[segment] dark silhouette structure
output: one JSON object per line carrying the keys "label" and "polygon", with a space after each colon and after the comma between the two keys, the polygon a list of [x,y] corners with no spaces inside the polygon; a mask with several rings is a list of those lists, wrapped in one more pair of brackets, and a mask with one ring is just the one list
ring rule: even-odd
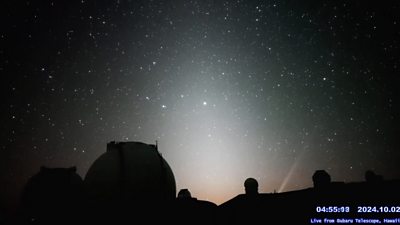
{"label": "dark silhouette structure", "polygon": [[[398,217],[400,198],[400,180],[387,180],[371,171],[365,173],[365,182],[354,183],[332,182],[329,174],[323,170],[317,170],[312,177],[314,187],[301,190],[279,193],[258,193],[258,181],[252,177],[244,181],[245,194],[241,194],[219,206],[211,202],[199,200],[193,197],[188,189],[181,189],[176,197],[176,188],[174,175],[171,169],[159,152],[156,145],[150,145],[138,142],[109,142],[107,146],[107,151],[94,162],[88,171],[84,181],[76,172],[76,167],[64,168],[50,168],[42,167],[39,172],[30,179],[26,185],[22,194],[18,217],[18,224],[141,224],[154,224],[161,220],[165,223],[184,224],[248,224],[252,223],[273,224],[306,224],[315,223],[325,218],[333,219],[370,218],[378,219]],[[357,212],[361,206],[388,207],[384,210],[395,210],[390,213],[384,212],[372,214]],[[336,212],[328,212],[329,208],[336,207]]]}
{"label": "dark silhouette structure", "polygon": [[[310,224],[314,218],[316,223],[321,219],[327,218],[332,219],[337,223],[337,219],[353,219],[353,224],[355,218],[374,219],[381,219],[383,224],[383,219],[397,218],[399,214],[394,212],[368,213],[358,211],[359,207],[366,206],[388,207],[384,210],[399,210],[390,206],[398,206],[400,201],[400,180],[385,181],[380,179],[373,178],[373,182],[346,183],[340,182],[331,182],[330,176],[326,171],[317,170],[312,177],[315,187],[306,189],[281,193],[261,194],[255,195],[242,194],[226,202],[219,206],[220,224],[237,224],[241,223],[246,224],[262,222],[266,224]],[[336,207],[336,213],[333,208],[329,209],[329,207]],[[345,211],[347,206],[350,211]]]}
{"label": "dark silhouette structure", "polygon": [[76,223],[80,219],[82,210],[84,207],[84,197],[83,180],[76,172],[76,167],[66,168],[53,168],[41,167],[40,171],[37,174],[30,178],[23,191],[21,198],[21,202],[19,212],[19,223],[24,224],[32,223],[37,224],[69,224]]}
{"label": "dark silhouette structure", "polygon": [[257,195],[258,193],[258,183],[256,179],[252,178],[247,178],[245,181],[244,185],[245,189],[245,193],[248,195]]}
{"label": "dark silhouette structure", "polygon": [[[90,218],[96,218],[95,222],[101,223],[130,222],[145,221],[151,223],[159,219],[153,215],[160,215],[168,210],[175,200],[176,192],[175,178],[171,169],[159,152],[156,145],[150,145],[139,142],[111,142],[107,144],[107,151],[98,158],[92,165],[86,174],[84,182],[87,193],[91,213]],[[147,216],[151,212],[151,216]]]}
{"label": "dark silhouette structure", "polygon": [[217,205],[211,202],[200,200],[196,200],[198,199],[192,197],[188,189],[181,189],[178,194],[177,198],[174,205],[174,211],[170,213],[174,215],[171,221],[175,224],[216,224],[217,220]]}
{"label": "dark silhouette structure", "polygon": [[376,175],[373,171],[369,170],[365,172],[365,178],[366,182],[371,183],[378,183],[383,181],[383,176],[379,175]]}
{"label": "dark silhouette structure", "polygon": [[181,189],[178,194],[178,197],[176,198],[181,199],[187,199],[192,198],[190,191],[187,189]]}
{"label": "dark silhouette structure", "polygon": [[329,174],[324,170],[318,170],[313,174],[312,178],[314,186],[314,188],[324,188],[329,186],[331,182],[331,178]]}

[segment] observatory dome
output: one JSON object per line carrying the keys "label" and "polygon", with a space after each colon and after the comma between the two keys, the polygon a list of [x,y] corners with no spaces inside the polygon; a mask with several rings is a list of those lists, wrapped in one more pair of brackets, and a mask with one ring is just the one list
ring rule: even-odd
{"label": "observatory dome", "polygon": [[151,203],[168,201],[175,199],[176,187],[174,176],[170,167],[158,151],[157,146],[136,142],[111,142],[107,144],[107,151],[98,158],[92,165],[88,171],[84,180],[86,189],[90,198],[101,204],[103,203],[109,205],[109,203],[129,204],[132,202],[146,202]]}

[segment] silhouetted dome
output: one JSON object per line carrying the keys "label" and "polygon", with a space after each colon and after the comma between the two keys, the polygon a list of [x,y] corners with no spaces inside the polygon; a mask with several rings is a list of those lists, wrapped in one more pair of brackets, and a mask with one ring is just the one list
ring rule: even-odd
{"label": "silhouetted dome", "polygon": [[176,195],[176,187],[173,173],[167,162],[163,158],[158,151],[156,145],[149,145],[138,142],[111,142],[107,144],[107,152],[101,155],[93,164],[88,171],[85,178],[85,183],[90,199],[94,199],[106,204],[109,207],[108,203],[127,204],[142,202],[146,201],[147,203],[162,202],[169,200],[174,200]]}
{"label": "silhouetted dome", "polygon": [[199,200],[191,195],[190,191],[187,189],[181,189],[178,194],[178,196],[175,202],[173,210],[175,215],[174,217],[173,224],[204,224],[214,224],[216,217],[217,205],[211,202],[207,201]]}
{"label": "silhouetted dome", "polygon": [[369,170],[367,172],[366,170],[365,176],[365,180],[368,182],[372,181],[373,179],[376,175],[373,171]]}
{"label": "silhouetted dome", "polygon": [[372,182],[373,183],[379,182],[383,181],[383,176],[375,174],[373,171],[369,170],[367,172],[366,170],[365,176],[365,180],[370,183]]}
{"label": "silhouetted dome", "polygon": [[[73,224],[73,220],[79,217],[80,207],[82,204],[82,198],[84,195],[83,180],[76,172],[76,167],[64,168],[48,168],[42,166],[39,172],[30,178],[24,188],[21,197],[20,209],[21,219],[30,222],[35,221],[36,224],[46,223],[53,224],[51,223],[59,224],[62,222],[69,224]],[[65,218],[63,221],[59,221],[59,218]]]}
{"label": "silhouetted dome", "polygon": [[246,194],[257,194],[258,192],[258,183],[256,179],[252,178],[247,178],[244,183],[245,189]]}
{"label": "silhouetted dome", "polygon": [[331,178],[329,174],[324,170],[317,170],[312,177],[315,189],[316,188],[325,187],[329,185],[331,181]]}
{"label": "silhouetted dome", "polygon": [[178,198],[192,198],[190,191],[187,189],[181,189],[178,194]]}

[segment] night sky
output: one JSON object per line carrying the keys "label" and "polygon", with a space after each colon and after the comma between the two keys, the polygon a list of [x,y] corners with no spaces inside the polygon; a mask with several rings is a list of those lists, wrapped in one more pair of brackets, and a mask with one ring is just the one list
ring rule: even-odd
{"label": "night sky", "polygon": [[82,178],[96,158],[106,151],[106,143],[110,141],[138,141],[153,144],[157,141],[160,151],[174,172],[178,190],[187,187],[194,197],[219,204],[245,191],[242,183],[248,176],[258,179],[261,192],[281,192],[311,187],[313,171],[324,168],[335,181],[362,181],[366,170],[371,169],[389,179],[400,178],[400,153],[397,142],[399,133],[400,5],[397,1],[301,1],[213,1],[209,0],[139,1],[42,1],[6,1],[1,3],[0,58],[1,89],[0,175],[2,207],[16,201],[21,189],[29,177],[38,172],[41,165],[53,167],[77,166]]}

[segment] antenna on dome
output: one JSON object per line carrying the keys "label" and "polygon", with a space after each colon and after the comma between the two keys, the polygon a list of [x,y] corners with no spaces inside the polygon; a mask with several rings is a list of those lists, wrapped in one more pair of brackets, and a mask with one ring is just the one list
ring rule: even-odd
{"label": "antenna on dome", "polygon": [[155,146],[157,151],[158,151],[158,141],[156,139],[155,144],[156,142]]}

